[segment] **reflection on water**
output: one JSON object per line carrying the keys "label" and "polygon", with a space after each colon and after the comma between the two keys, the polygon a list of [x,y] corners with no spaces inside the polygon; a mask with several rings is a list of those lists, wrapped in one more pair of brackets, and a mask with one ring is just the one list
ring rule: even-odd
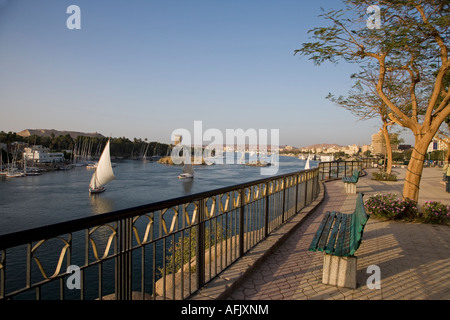
{"label": "reflection on water", "polygon": [[[242,183],[267,177],[261,175],[261,168],[235,164],[199,165],[195,167],[195,179],[177,179],[182,170],[181,166],[175,166],[159,164],[155,162],[146,162],[129,160],[119,161],[114,169],[116,179],[107,185],[104,193],[92,195],[88,193],[88,185],[93,172],[83,167],[78,167],[68,171],[47,172],[42,175],[8,179],[0,175],[0,234],[12,232],[84,217],[155,202]],[[297,171],[304,168],[305,161],[290,157],[280,157],[279,174]]]}
{"label": "reflection on water", "polygon": [[193,186],[194,181],[192,180],[194,179],[184,179],[182,182],[183,189],[185,193],[190,194]]}
{"label": "reflection on water", "polygon": [[94,215],[112,211],[114,210],[114,201],[112,198],[108,197],[102,197],[101,194],[91,194],[89,198],[90,203],[91,211]]}

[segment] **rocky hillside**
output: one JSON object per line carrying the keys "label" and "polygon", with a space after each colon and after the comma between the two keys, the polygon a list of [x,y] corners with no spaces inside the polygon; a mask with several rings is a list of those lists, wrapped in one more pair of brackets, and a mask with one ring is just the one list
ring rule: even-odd
{"label": "rocky hillside", "polygon": [[25,137],[27,137],[33,135],[48,137],[52,136],[53,133],[55,137],[56,137],[60,135],[66,135],[68,134],[74,139],[79,136],[87,136],[101,138],[105,137],[101,134],[96,132],[94,133],[88,133],[73,131],[63,131],[52,129],[24,129],[16,134]]}

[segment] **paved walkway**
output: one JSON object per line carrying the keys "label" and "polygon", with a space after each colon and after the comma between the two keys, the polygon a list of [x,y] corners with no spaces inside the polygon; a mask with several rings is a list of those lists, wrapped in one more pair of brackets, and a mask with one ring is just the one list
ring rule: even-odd
{"label": "paved walkway", "polygon": [[[323,253],[308,252],[309,245],[325,211],[338,210],[348,213],[353,211],[356,196],[345,194],[342,182],[337,180],[325,184],[324,200],[278,248],[266,258],[227,298],[232,300],[329,299],[339,300],[354,299],[386,300],[397,299],[450,299],[450,226],[381,221],[373,218],[369,219],[364,232],[362,244],[357,252],[358,264],[357,279],[358,285],[356,289],[341,288],[322,284]],[[450,205],[450,194],[445,192],[445,186],[440,183],[443,171],[433,168],[425,168],[421,185],[420,204],[427,200],[438,200]],[[394,173],[398,174],[399,182],[380,182],[371,180],[371,170],[358,182],[357,191],[365,193],[365,198],[382,191],[401,194],[405,169],[395,168]],[[381,272],[381,289],[369,289],[366,283],[371,274],[365,273],[370,265],[377,265]]]}

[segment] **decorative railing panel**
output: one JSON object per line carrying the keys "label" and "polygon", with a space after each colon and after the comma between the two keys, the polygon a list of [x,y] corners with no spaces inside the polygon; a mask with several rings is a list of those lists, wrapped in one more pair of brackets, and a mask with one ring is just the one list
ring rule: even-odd
{"label": "decorative railing panel", "polygon": [[350,175],[353,169],[364,167],[362,162],[320,163],[318,168],[263,179],[251,182],[142,206],[0,236],[0,299],[184,299],[213,278],[316,198],[319,190],[319,181]]}

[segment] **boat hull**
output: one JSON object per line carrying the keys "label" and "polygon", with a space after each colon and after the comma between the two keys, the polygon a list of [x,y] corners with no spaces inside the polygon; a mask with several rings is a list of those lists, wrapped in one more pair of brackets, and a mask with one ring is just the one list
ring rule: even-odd
{"label": "boat hull", "polygon": [[105,187],[101,187],[97,188],[89,188],[89,193],[91,194],[95,194],[104,192],[106,190]]}
{"label": "boat hull", "polygon": [[19,177],[23,177],[26,175],[23,173],[6,173],[6,177],[9,178]]}
{"label": "boat hull", "polygon": [[179,175],[178,178],[179,179],[192,179],[194,176],[191,174],[185,173],[183,173]]}

